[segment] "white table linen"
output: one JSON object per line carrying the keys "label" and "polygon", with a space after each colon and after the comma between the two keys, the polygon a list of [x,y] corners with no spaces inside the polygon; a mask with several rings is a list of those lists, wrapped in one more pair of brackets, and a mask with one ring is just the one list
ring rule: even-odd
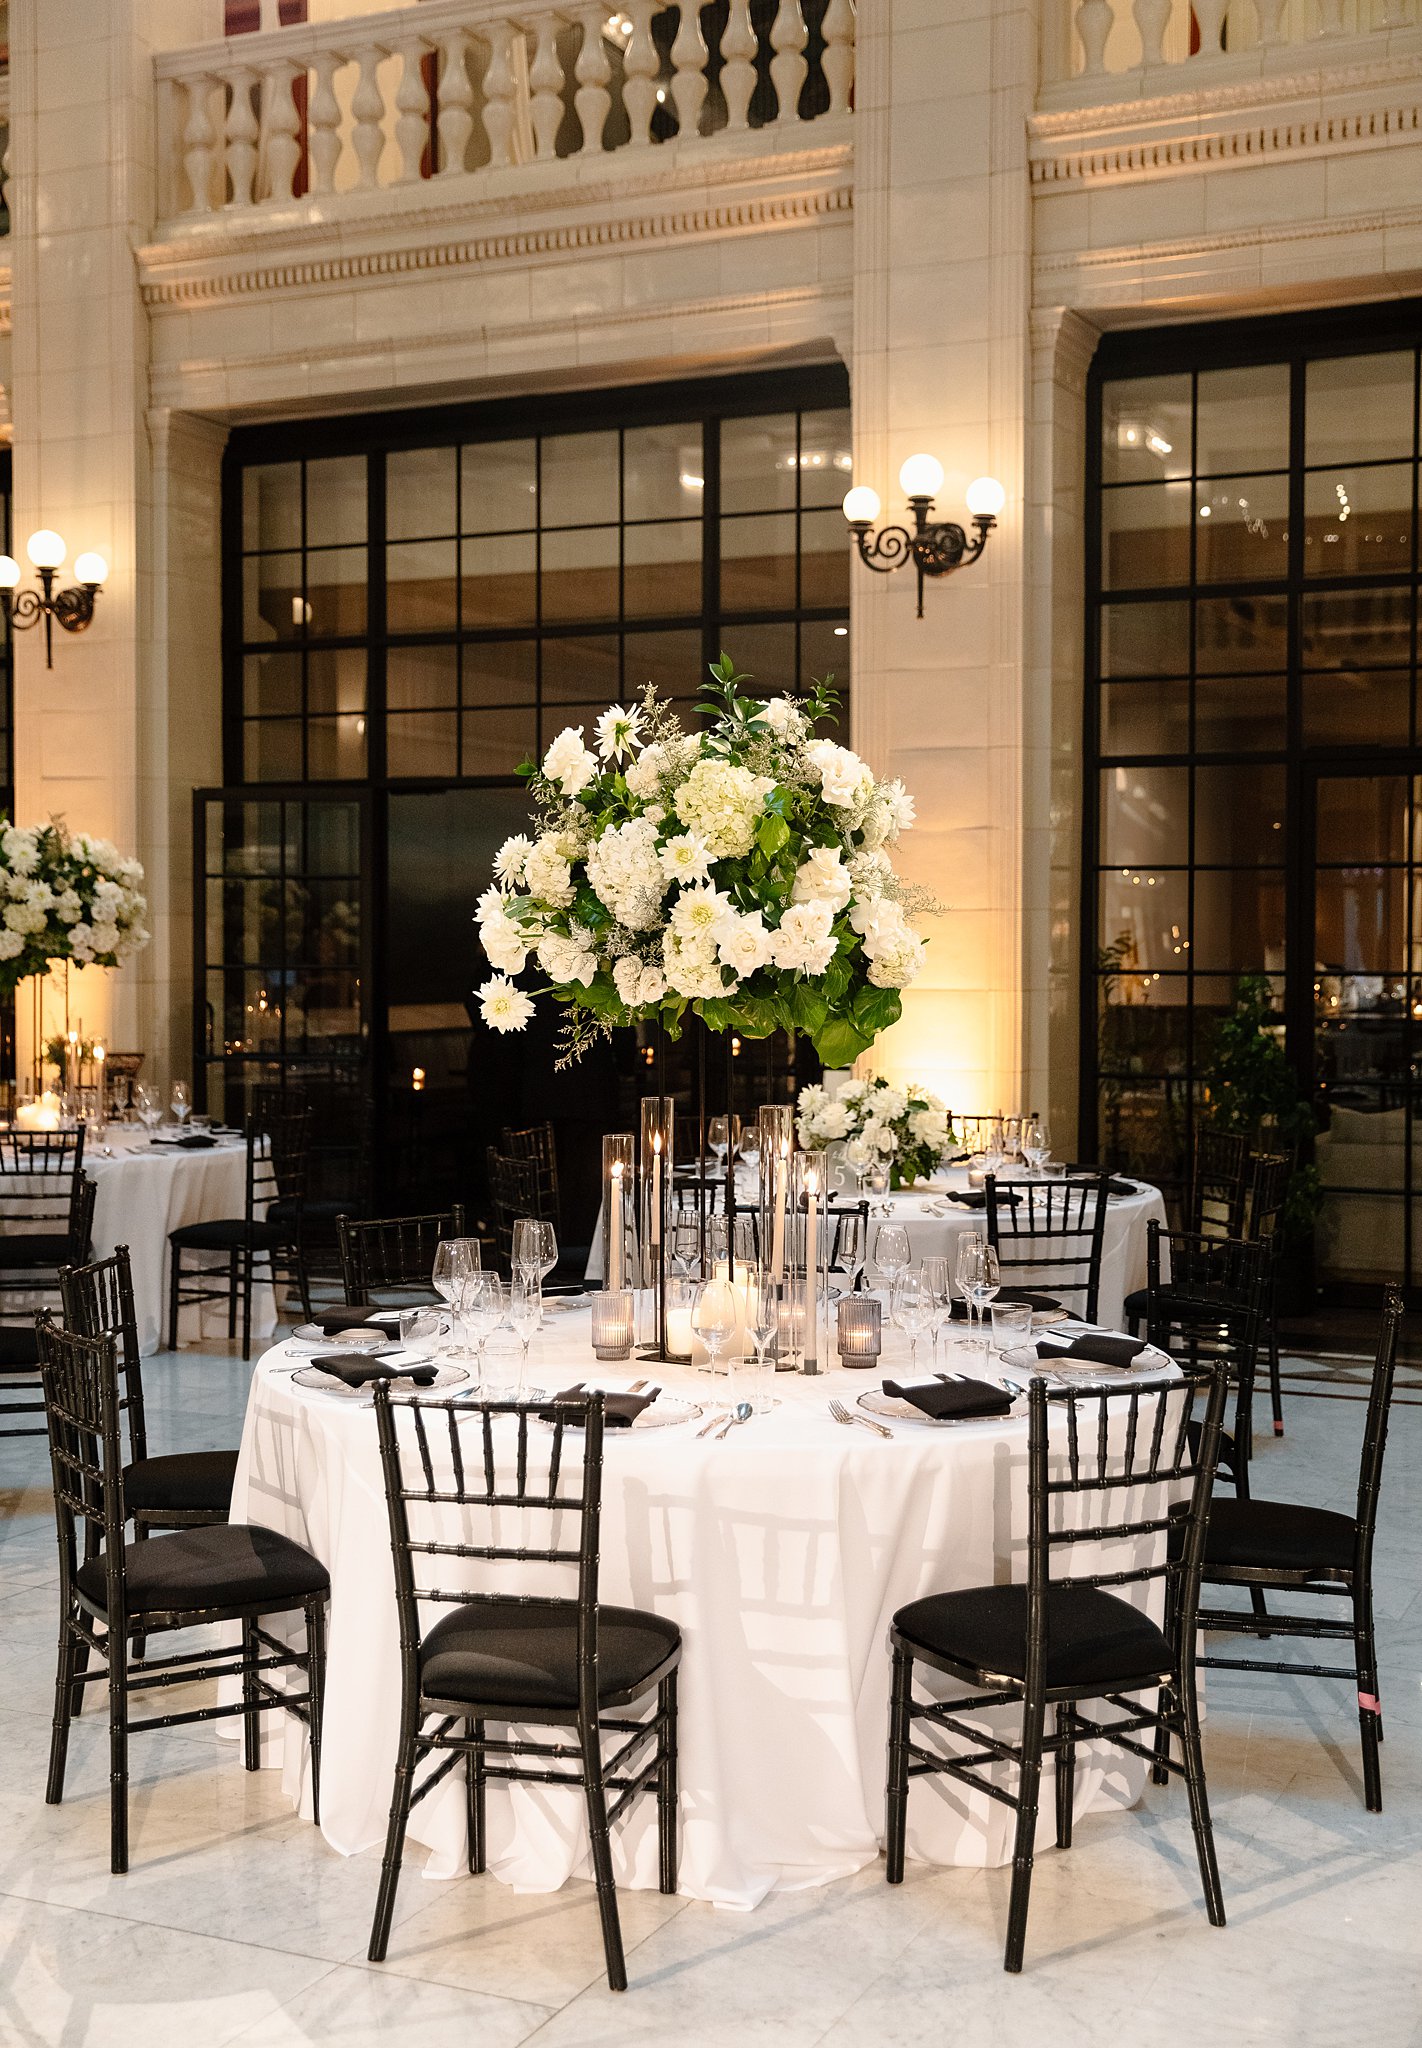
{"label": "white table linen", "polygon": [[[816,1378],[768,1374],[780,1405],[716,1441],[695,1436],[698,1425],[606,1433],[599,1597],[672,1617],[684,1633],[680,1707],[681,1891],[694,1897],[748,1909],[772,1890],[819,1886],[872,1862],[882,1846],[890,1618],[902,1604],[931,1592],[1022,1577],[1026,1522],[1026,1420],[1020,1416],[961,1424],[895,1423],[892,1441],[831,1420],[830,1397],[852,1404],[880,1375],[836,1370]],[[278,1348],[260,1362],[252,1383],[232,1515],[276,1528],[309,1546],[332,1571],[322,1793],[322,1831],[337,1850],[352,1854],[383,1842],[397,1745],[400,1669],[388,1528],[372,1407],[293,1386],[295,1357]],[[585,1867],[586,1835],[577,1793],[490,1785],[489,1869],[520,1890],[551,1890]],[[915,1787],[909,1810],[909,1855],[932,1862],[996,1866],[1011,1857],[1011,1816],[1001,1804],[944,1779]],[[409,1839],[432,1848],[426,1875],[453,1875],[464,1868],[464,1793],[457,1775],[413,1811]],[[534,1350],[532,1378],[550,1391],[594,1373],[586,1309],[553,1316]],[[1078,1751],[1076,1810],[1133,1803],[1143,1789],[1145,1766],[1099,1745]],[[618,1830],[613,1854],[619,1885],[656,1886],[655,1801],[645,1800]],[[290,1717],[267,1716],[267,1760],[282,1765],[288,1795],[310,1807],[304,1732]],[[660,1385],[706,1403],[724,1398],[725,1382],[686,1369],[657,1368]],[[448,1560],[469,1583],[514,1590],[508,1569]],[[955,1338],[943,1351],[950,1368],[982,1366]],[[907,1345],[892,1333],[887,1372],[907,1369]],[[1046,1773],[1041,1842],[1051,1840],[1050,1770]],[[633,1364],[602,1379],[623,1384],[650,1368]]]}
{"label": "white table linen", "polygon": [[[166,1342],[169,1233],[178,1227],[244,1214],[246,1146],[242,1139],[221,1140],[210,1149],[150,1144],[146,1131],[112,1125],[102,1143],[86,1142],[84,1169],[96,1182],[93,1246],[96,1260],[110,1256],[121,1242],[129,1246],[141,1352],[149,1356]],[[226,1305],[212,1303],[183,1310],[179,1328],[180,1344],[199,1344],[206,1340],[227,1340]],[[261,1280],[254,1289],[253,1338],[266,1339],[275,1324],[275,1303],[271,1287]],[[193,1268],[196,1254],[185,1262]]]}

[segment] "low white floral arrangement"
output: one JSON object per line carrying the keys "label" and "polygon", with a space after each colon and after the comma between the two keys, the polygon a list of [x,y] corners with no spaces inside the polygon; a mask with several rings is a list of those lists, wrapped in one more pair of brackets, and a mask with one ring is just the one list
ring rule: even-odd
{"label": "low white floral arrangement", "polygon": [[878,1077],[868,1081],[850,1079],[834,1095],[818,1084],[801,1088],[797,1100],[797,1127],[802,1147],[819,1150],[832,1143],[843,1142],[845,1161],[858,1172],[866,1172],[877,1163],[888,1163],[891,1186],[896,1187],[929,1176],[956,1141],[951,1115],[940,1098],[915,1083],[901,1089]]}
{"label": "low white floral arrangement", "polygon": [[122,857],[110,842],[81,833],[71,835],[61,819],[22,828],[0,818],[0,991],[10,997],[21,980],[46,972],[52,960],[65,960],[77,965],[119,966],[148,943],[143,867],[138,861]]}
{"label": "low white floral arrangement", "polygon": [[479,935],[496,974],[478,991],[485,1023],[502,1032],[525,1028],[534,1004],[513,980],[534,956],[548,992],[570,1012],[563,1059],[575,1058],[598,1033],[659,1016],[675,1036],[689,1008],[713,1028],[761,1038],[781,1027],[805,1032],[828,1068],[848,1065],[901,1015],[900,991],[920,972],[925,944],[909,923],[908,910],[930,906],[899,883],[887,850],[914,820],[914,803],[900,780],[880,781],[852,751],[815,732],[838,702],[826,683],[807,700],[749,697],[729,657],[723,655],[703,689],[705,730],[689,735],[650,685],[636,708],[611,707],[597,720],[595,754],[578,726],[559,733],[539,766],[527,764],[535,835],[509,838],[496,855],[496,882],[478,902]]}

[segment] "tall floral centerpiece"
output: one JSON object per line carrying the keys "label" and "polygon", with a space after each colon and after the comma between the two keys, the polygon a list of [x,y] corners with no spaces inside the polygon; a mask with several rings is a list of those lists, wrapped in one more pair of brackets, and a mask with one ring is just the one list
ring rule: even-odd
{"label": "tall floral centerpiece", "polygon": [[951,1115],[939,1097],[915,1083],[899,1088],[880,1077],[867,1081],[850,1079],[835,1094],[816,1084],[800,1090],[798,1101],[798,1130],[802,1146],[816,1149],[841,1142],[847,1163],[861,1174],[878,1164],[888,1165],[891,1187],[903,1186],[930,1175],[956,1140]]}
{"label": "tall floral centerpiece", "polygon": [[856,754],[817,730],[834,718],[835,693],[818,684],[809,699],[752,697],[725,655],[702,690],[703,730],[688,734],[651,686],[635,708],[611,707],[596,721],[594,749],[577,726],[559,733],[538,765],[527,766],[534,830],[505,841],[477,913],[482,942],[496,973],[479,991],[483,1020],[500,1032],[524,1029],[534,1005],[515,980],[534,959],[543,987],[568,1013],[563,1058],[575,1058],[597,1034],[640,1021],[661,1020],[675,1035],[689,1009],[714,1030],[761,1038],[781,1027],[805,1032],[828,1068],[848,1065],[901,1015],[900,991],[920,972],[925,946],[908,921],[913,898],[895,874],[889,850],[914,819],[913,801],[900,780],[880,781]]}
{"label": "tall floral centerpiece", "polygon": [[21,827],[0,819],[0,996],[11,999],[20,980],[45,974],[53,962],[112,967],[119,966],[149,942],[141,863],[122,857],[110,842],[81,833],[71,834],[59,818],[47,824]]}

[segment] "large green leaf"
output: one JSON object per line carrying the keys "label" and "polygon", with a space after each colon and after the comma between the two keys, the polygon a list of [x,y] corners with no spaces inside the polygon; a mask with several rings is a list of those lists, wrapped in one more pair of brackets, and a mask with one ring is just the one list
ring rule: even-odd
{"label": "large green leaf", "polygon": [[817,1032],[811,1034],[815,1049],[827,1070],[849,1066],[863,1052],[867,1050],[872,1040],[861,1033],[847,1016],[829,1019]]}
{"label": "large green leaf", "polygon": [[773,859],[786,845],[790,837],[790,829],[784,818],[773,812],[763,817],[757,831],[757,842],[768,859]]}

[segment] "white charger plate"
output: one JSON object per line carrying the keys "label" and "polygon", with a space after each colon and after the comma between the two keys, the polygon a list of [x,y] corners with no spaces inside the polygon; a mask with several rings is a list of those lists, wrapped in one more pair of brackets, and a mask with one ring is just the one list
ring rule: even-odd
{"label": "white charger plate", "polygon": [[[294,1385],[339,1399],[373,1404],[374,1397],[372,1383],[353,1388],[314,1364],[296,1370],[291,1377]],[[440,1390],[463,1383],[470,1376],[464,1367],[445,1364],[439,1366],[432,1382],[420,1386],[406,1377],[392,1374],[388,1381],[391,1391],[402,1394],[437,1394]],[[411,1353],[408,1362],[412,1365],[429,1362],[428,1355]]]}
{"label": "white charger plate", "polygon": [[[630,1426],[632,1430],[643,1431],[674,1427],[699,1418],[704,1411],[702,1406],[687,1399],[662,1392],[650,1406],[640,1411]],[[630,1433],[619,1425],[604,1429],[604,1442]],[[602,1390],[611,1393],[626,1390],[609,1388]],[[552,1428],[553,1423],[545,1421],[545,1427]]]}
{"label": "white charger plate", "polygon": [[372,1325],[355,1325],[347,1330],[330,1335],[317,1324],[310,1323],[296,1327],[293,1333],[294,1337],[304,1343],[318,1347],[343,1348],[387,1343],[390,1339],[389,1328],[377,1328]]}
{"label": "white charger plate", "polygon": [[959,1416],[937,1418],[929,1416],[906,1399],[886,1395],[882,1389],[867,1389],[858,1396],[857,1405],[873,1416],[886,1419],[911,1421],[932,1428],[940,1428],[964,1423],[999,1422],[1010,1419],[1025,1412],[1025,1402],[1015,1399],[1011,1408],[999,1415]]}

